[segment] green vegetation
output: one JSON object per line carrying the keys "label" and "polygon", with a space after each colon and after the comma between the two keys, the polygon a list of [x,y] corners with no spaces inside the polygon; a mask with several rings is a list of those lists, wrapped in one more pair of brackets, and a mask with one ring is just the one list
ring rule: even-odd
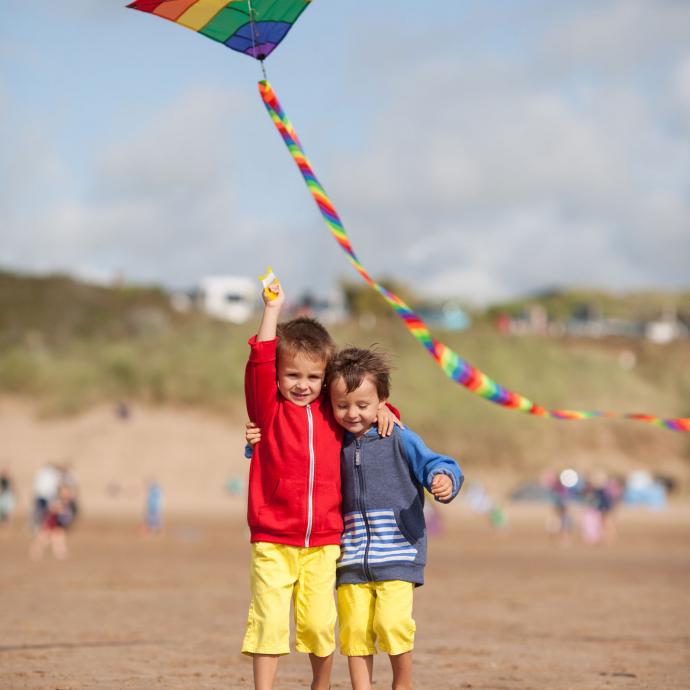
{"label": "green vegetation", "polygon": [[[97,403],[118,401],[201,406],[240,421],[244,419],[243,372],[247,350],[246,341],[255,325],[233,326],[212,321],[197,314],[179,314],[170,309],[166,296],[156,289],[112,289],[86,286],[65,278],[29,279],[0,273],[0,392],[29,396],[39,401],[45,414],[71,414]],[[376,328],[366,331],[352,323],[332,330],[338,343],[365,346],[377,343],[394,356],[393,399],[409,424],[439,450],[459,455],[471,466],[534,469],[579,455],[626,456],[633,464],[675,458],[686,464],[690,449],[688,437],[629,422],[552,422],[505,410],[480,399],[451,382],[397,320],[379,319]],[[663,347],[637,340],[599,341],[501,335],[483,324],[463,334],[437,333],[437,337],[496,380],[547,407],[644,411],[667,416],[690,416],[690,343],[683,340]],[[629,369],[619,364],[622,351],[634,353],[635,366]]]}
{"label": "green vegetation", "polygon": [[550,319],[561,320],[586,314],[602,318],[614,318],[630,320],[654,320],[669,312],[690,317],[690,291],[673,292],[649,291],[621,294],[598,290],[558,290],[554,289],[509,302],[492,305],[486,313],[491,317],[502,313],[517,315],[523,313],[531,306],[537,304],[542,306]]}

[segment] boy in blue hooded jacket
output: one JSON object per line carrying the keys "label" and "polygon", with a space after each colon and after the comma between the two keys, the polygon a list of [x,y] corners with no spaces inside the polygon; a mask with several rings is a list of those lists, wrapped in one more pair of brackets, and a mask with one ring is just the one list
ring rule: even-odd
{"label": "boy in blue hooded jacket", "polygon": [[337,587],[341,653],[347,656],[353,690],[371,690],[375,646],[388,654],[392,665],[394,690],[412,690],[412,654],[415,627],[412,610],[414,588],[423,584],[427,545],[423,508],[425,488],[440,502],[448,503],[458,494],[463,482],[463,475],[454,459],[433,452],[411,430],[396,428],[390,437],[380,437],[373,425],[390,392],[390,369],[386,357],[376,350],[349,348],[338,353],[329,365],[326,378],[336,421],[347,431],[341,455],[341,480],[345,529],[341,543],[341,555],[337,565]]}

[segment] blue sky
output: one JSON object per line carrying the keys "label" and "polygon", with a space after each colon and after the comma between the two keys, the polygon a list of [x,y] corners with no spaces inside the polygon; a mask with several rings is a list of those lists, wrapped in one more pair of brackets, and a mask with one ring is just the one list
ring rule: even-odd
{"label": "blue sky", "polygon": [[[690,4],[684,0],[506,0],[490,3],[475,0],[399,1],[392,3],[314,1],[267,64],[270,79],[347,228],[358,255],[374,276],[394,276],[423,292],[456,295],[478,304],[554,285],[591,285],[616,290],[690,286]],[[172,23],[124,8],[123,2],[79,0],[45,3],[5,0],[0,36],[0,158],[0,267],[33,271],[63,270],[105,281],[119,272],[131,280],[189,287],[208,274],[258,275],[271,262],[290,292],[329,288],[342,277],[357,278],[330,236],[255,92],[258,64]]]}

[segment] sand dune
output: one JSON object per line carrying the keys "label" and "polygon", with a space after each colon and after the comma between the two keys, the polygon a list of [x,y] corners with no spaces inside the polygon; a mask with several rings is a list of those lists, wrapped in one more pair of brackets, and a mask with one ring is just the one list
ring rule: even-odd
{"label": "sand dune", "polygon": [[138,407],[133,405],[129,419],[120,419],[112,407],[101,406],[75,417],[40,419],[34,403],[5,398],[0,400],[0,468],[8,468],[17,486],[22,511],[29,505],[33,477],[42,464],[48,461],[70,464],[78,482],[83,510],[91,516],[135,516],[143,511],[145,484],[150,478],[156,479],[164,488],[166,513],[173,514],[222,515],[230,511],[244,511],[243,501],[230,495],[226,488],[229,479],[246,477],[249,465],[243,456],[245,430],[236,422],[193,410]]}

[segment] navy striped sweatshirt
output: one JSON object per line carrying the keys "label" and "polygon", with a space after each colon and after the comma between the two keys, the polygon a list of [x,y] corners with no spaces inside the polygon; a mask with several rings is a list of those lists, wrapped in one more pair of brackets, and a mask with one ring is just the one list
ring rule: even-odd
{"label": "navy striped sweatshirt", "polygon": [[432,452],[413,431],[396,428],[390,437],[380,437],[374,427],[358,439],[351,434],[346,434],[341,455],[341,482],[343,501],[342,507],[345,527],[341,544],[341,556],[337,565],[337,585],[389,580],[409,581],[419,585],[423,584],[427,548],[426,527],[423,513],[424,489],[429,490],[434,476],[439,473],[447,474],[453,481],[453,493],[448,502],[456,496],[462,485],[464,478],[458,465],[452,458]]}

